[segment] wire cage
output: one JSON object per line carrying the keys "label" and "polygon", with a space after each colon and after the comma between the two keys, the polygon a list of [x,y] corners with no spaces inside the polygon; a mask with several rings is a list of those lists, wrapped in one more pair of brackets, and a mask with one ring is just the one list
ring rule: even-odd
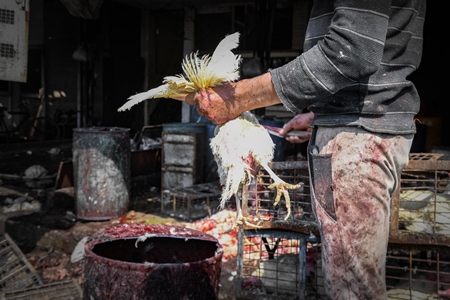
{"label": "wire cage", "polygon": [[323,283],[323,278],[320,266],[321,265],[319,239],[314,235],[290,231],[265,229],[266,230],[249,230],[239,231],[238,244],[237,271],[237,299],[322,299],[324,294]]}
{"label": "wire cage", "polygon": [[43,285],[41,279],[33,267],[28,261],[22,252],[10,237],[7,233],[0,235],[0,291],[3,292]]}
{"label": "wire cage", "polygon": [[267,229],[283,229],[307,233],[311,231],[316,231],[317,228],[311,205],[308,165],[306,161],[273,161],[270,166],[274,173],[287,183],[294,184],[301,184],[300,188],[288,190],[290,201],[291,215],[287,218],[286,198],[282,195],[280,201],[275,207],[274,202],[276,195],[276,189],[268,189],[273,180],[268,173],[264,169],[259,172],[248,188],[247,202],[242,205],[244,212],[246,207],[248,213],[253,219],[257,220],[260,227]]}
{"label": "wire cage", "polygon": [[164,214],[178,219],[190,221],[197,220],[211,215],[219,209],[220,187],[218,183],[206,183],[202,184],[199,184],[187,187],[183,187],[162,191],[161,212]]}
{"label": "wire cage", "polygon": [[406,244],[425,244],[446,245],[450,244],[450,161],[438,160],[442,154],[410,154],[410,161],[407,167],[402,171],[401,178],[401,185],[397,196],[393,198],[391,225],[391,241]]}
{"label": "wire cage", "polygon": [[436,246],[420,246],[410,245],[390,244],[388,248],[386,263],[386,282],[388,299],[393,300],[400,299],[404,300],[437,299],[448,299],[450,296],[450,251],[448,247]]}
{"label": "wire cage", "polygon": [[[324,299],[324,290],[319,246],[312,265],[307,240],[311,232],[318,235],[316,222],[311,208],[309,179],[307,162],[303,161],[272,162],[271,169],[284,181],[295,184],[302,181],[303,187],[289,192],[292,212],[290,217],[285,220],[286,210],[284,199],[274,207],[275,191],[267,188],[273,181],[265,171],[261,171],[249,187],[247,198],[247,210],[251,217],[259,221],[260,228],[256,230],[247,226],[242,234],[240,231],[238,250],[238,271],[237,294],[239,299]],[[450,242],[450,161],[438,160],[443,155],[427,153],[422,154],[412,153],[410,157],[410,162],[401,175],[399,188],[392,202],[390,245],[387,253],[386,272],[386,281],[389,299],[444,299],[450,296],[450,259],[448,246]]]}
{"label": "wire cage", "polygon": [[75,279],[71,280],[67,280],[45,284],[39,286],[35,286],[30,288],[0,293],[0,299],[5,300],[58,300],[62,299],[79,300],[83,299],[83,292],[81,287]]}

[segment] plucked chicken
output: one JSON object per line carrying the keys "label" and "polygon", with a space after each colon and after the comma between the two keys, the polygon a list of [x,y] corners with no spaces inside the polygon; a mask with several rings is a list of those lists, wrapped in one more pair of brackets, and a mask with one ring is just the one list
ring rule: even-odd
{"label": "plucked chicken", "polygon": [[256,174],[263,168],[269,174],[273,181],[269,188],[276,188],[277,192],[274,205],[278,204],[283,194],[286,203],[287,213],[285,219],[289,218],[291,212],[290,197],[287,189],[295,189],[300,188],[301,184],[293,185],[285,182],[274,173],[269,166],[273,158],[274,150],[274,144],[266,129],[260,125],[256,117],[249,112],[244,112],[241,116],[222,125],[218,125],[215,130],[214,137],[211,139],[210,146],[216,162],[218,166],[218,174],[223,188],[221,196],[221,207],[223,208],[225,204],[233,195],[236,197],[237,217],[237,224],[244,223],[248,225],[254,225],[247,221],[247,215],[246,211],[242,211],[240,204],[242,203],[245,209],[247,206],[248,186]]}
{"label": "plucked chicken", "polygon": [[[225,204],[234,194],[236,198],[237,213],[235,226],[245,224],[258,226],[249,222],[247,210],[245,212],[248,190],[248,185],[259,170],[264,167],[274,182],[268,188],[276,188],[277,192],[274,205],[278,204],[283,194],[287,210],[285,220],[289,218],[291,211],[290,198],[287,189],[298,189],[302,184],[293,185],[286,183],[281,179],[270,169],[269,165],[273,158],[274,144],[267,130],[260,125],[256,117],[249,112],[244,112],[241,116],[216,127],[214,136],[209,143],[218,166],[218,171],[222,189],[220,205],[223,209]],[[219,43],[212,56],[206,55],[199,58],[197,52],[185,57],[182,63],[182,69],[185,75],[170,76],[164,77],[162,85],[146,92],[129,97],[128,101],[117,110],[124,111],[145,100],[155,98],[168,98],[183,100],[190,93],[218,85],[224,82],[239,80],[239,66],[241,59],[240,55],[236,55],[231,51],[238,46],[239,38],[239,33],[235,33],[226,37]],[[242,212],[240,200],[244,203]]]}

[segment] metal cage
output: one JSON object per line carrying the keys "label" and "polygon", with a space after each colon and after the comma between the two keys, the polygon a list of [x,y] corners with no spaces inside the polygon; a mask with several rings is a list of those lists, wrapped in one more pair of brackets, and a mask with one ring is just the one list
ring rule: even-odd
{"label": "metal cage", "polygon": [[270,166],[273,172],[287,183],[295,184],[302,183],[302,185],[299,189],[288,190],[290,200],[291,214],[287,219],[286,199],[282,196],[280,201],[275,207],[274,203],[276,196],[276,189],[268,189],[273,180],[265,170],[260,170],[255,178],[248,188],[247,203],[242,203],[243,211],[247,211],[251,218],[255,220],[260,227],[266,229],[282,229],[305,233],[313,232],[317,234],[317,228],[311,205],[308,165],[307,161],[280,161],[278,162],[272,162]]}
{"label": "metal cage", "polygon": [[237,276],[237,299],[320,299],[324,296],[323,279],[321,269],[319,239],[314,234],[305,234],[291,231],[269,230],[250,230],[240,231],[238,239]]}
{"label": "metal cage", "polygon": [[450,161],[443,160],[439,160],[440,154],[410,154],[410,161],[407,167],[402,171],[401,178],[401,185],[397,194],[393,197],[391,220],[391,234],[390,241],[403,244],[419,244],[450,245]]}
{"label": "metal cage", "polygon": [[220,194],[220,187],[218,183],[205,183],[186,187],[182,187],[162,191],[161,213],[171,217],[187,221],[192,221],[200,219],[212,214],[218,210]]}
{"label": "metal cage", "polygon": [[388,298],[393,300],[400,299],[404,300],[409,299],[448,299],[450,296],[450,249],[443,247],[406,245],[390,244],[388,248],[386,263],[386,284],[388,292]]}
{"label": "metal cage", "polygon": [[0,235],[0,291],[2,292],[33,287],[42,285],[42,281],[40,277],[33,267],[28,261],[22,252],[7,233]]}

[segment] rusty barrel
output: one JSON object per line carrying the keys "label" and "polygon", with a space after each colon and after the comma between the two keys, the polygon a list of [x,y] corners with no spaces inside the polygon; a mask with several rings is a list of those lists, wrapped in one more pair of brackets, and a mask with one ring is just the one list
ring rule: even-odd
{"label": "rusty barrel", "polygon": [[107,127],[88,127],[86,128],[76,128],[73,132],[73,142],[74,188],[77,218],[87,220],[108,220],[114,218],[120,217],[128,211],[130,202],[130,158],[131,156],[129,128]]}
{"label": "rusty barrel", "polygon": [[103,229],[91,236],[85,245],[84,289],[83,294],[83,299],[133,299],[137,300],[142,299],[155,300],[184,299],[209,300],[218,298],[223,249],[217,239],[208,234],[180,226],[139,224],[123,224]]}

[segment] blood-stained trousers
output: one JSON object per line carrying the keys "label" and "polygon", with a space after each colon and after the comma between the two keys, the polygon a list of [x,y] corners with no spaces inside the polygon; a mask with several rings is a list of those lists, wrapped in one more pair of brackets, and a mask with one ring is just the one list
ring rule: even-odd
{"label": "blood-stained trousers", "polygon": [[392,196],[398,186],[401,171],[407,164],[413,135],[396,135],[372,133],[357,127],[320,127],[314,128],[308,148],[313,208],[319,224],[322,244],[322,263],[327,295],[332,299],[371,299],[369,300],[386,299],[385,270],[385,263],[389,232],[390,205]]}

